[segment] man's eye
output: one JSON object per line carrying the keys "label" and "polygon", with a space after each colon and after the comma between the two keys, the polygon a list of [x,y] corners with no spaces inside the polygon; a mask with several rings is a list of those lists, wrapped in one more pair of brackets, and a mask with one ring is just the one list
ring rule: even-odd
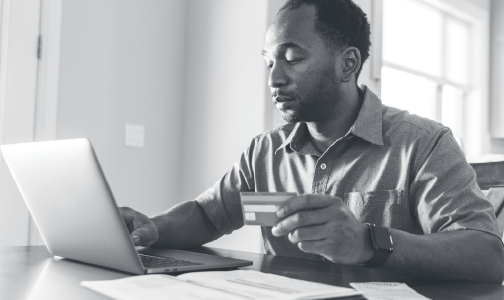
{"label": "man's eye", "polygon": [[286,59],[286,62],[291,65],[293,65],[299,62],[300,61],[302,60],[300,59],[290,59],[292,60]]}
{"label": "man's eye", "polygon": [[271,70],[273,66],[273,64],[268,64],[267,66],[267,70]]}

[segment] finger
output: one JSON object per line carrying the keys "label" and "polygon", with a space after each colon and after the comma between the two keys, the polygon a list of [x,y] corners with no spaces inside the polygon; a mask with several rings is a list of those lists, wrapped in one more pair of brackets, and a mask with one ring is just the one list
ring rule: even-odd
{"label": "finger", "polygon": [[146,225],[144,226],[139,228],[133,231],[131,234],[132,239],[135,245],[140,246],[147,247],[153,244],[157,239],[156,233],[154,228],[150,228],[150,226]]}
{"label": "finger", "polygon": [[131,219],[135,211],[132,209],[128,207],[118,207],[119,211],[124,219]]}
{"label": "finger", "polygon": [[131,237],[135,245],[139,246],[143,246],[147,247],[151,245],[156,241],[158,237],[157,233],[157,229],[150,219],[146,216],[128,207],[120,207],[119,210],[130,233],[131,233]]}
{"label": "finger", "polygon": [[325,240],[319,240],[315,241],[307,241],[299,242],[297,245],[300,250],[307,253],[315,253],[320,254],[322,248],[323,249],[325,246]]}
{"label": "finger", "polygon": [[141,239],[139,235],[137,234],[132,234],[132,239],[135,245],[140,245],[140,241]]}
{"label": "finger", "polygon": [[277,214],[278,218],[283,218],[289,215],[302,210],[322,208],[332,205],[339,202],[339,203],[343,204],[340,198],[332,196],[326,195],[321,195],[305,194],[300,196],[291,198],[283,205],[278,209]]}
{"label": "finger", "polygon": [[293,231],[289,233],[288,237],[290,241],[294,244],[305,241],[312,241],[321,240],[327,238],[329,234],[326,229],[325,223],[324,225],[311,226],[307,227],[298,228]]}
{"label": "finger", "polygon": [[289,233],[293,231],[298,228],[302,227],[318,225],[324,224],[331,220],[332,213],[331,215],[332,210],[324,209],[315,209],[317,210],[301,211],[297,212],[289,216],[280,222],[272,228],[273,235],[278,236],[284,235]]}
{"label": "finger", "polygon": [[133,222],[135,218],[134,217],[134,210],[128,207],[120,207],[119,210],[127,227],[130,233],[136,229],[134,226]]}

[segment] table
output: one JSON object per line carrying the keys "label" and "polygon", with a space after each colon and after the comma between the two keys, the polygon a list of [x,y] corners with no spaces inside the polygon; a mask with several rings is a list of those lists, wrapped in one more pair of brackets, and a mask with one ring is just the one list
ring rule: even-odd
{"label": "table", "polygon": [[[44,246],[30,246],[26,247],[0,247],[0,299],[4,300],[31,299],[90,299],[95,300],[109,298],[80,286],[79,283],[84,280],[99,280],[118,279],[132,275],[130,274],[59,258],[53,258]],[[348,287],[350,282],[364,282],[377,281],[404,282],[421,294],[432,299],[441,299],[446,300],[455,299],[504,300],[504,289],[502,285],[478,283],[459,281],[443,281],[439,282],[420,280],[378,269],[371,269],[355,266],[345,266],[324,262],[320,262],[223,249],[200,247],[190,251],[249,260],[253,261],[253,265],[240,269],[247,269],[282,275],[294,278],[341,286]],[[350,299],[365,299],[359,296]]]}

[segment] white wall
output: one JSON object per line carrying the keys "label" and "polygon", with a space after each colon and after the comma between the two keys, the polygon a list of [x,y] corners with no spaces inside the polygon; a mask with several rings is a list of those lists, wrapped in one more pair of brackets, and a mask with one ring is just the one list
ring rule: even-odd
{"label": "white wall", "polygon": [[[493,0],[466,0],[464,1],[468,2],[474,6],[476,6],[483,9],[487,11],[489,10],[491,5],[490,2]],[[498,0],[496,1],[500,1],[502,0]]]}
{"label": "white wall", "polygon": [[491,128],[492,134],[496,139],[492,140],[492,152],[504,154],[504,69],[504,21],[502,17],[504,13],[504,1],[500,0],[493,0],[491,3],[491,57],[492,61],[491,68],[491,108],[492,112],[491,119]]}
{"label": "white wall", "polygon": [[[34,119],[38,61],[36,54],[39,26],[40,1],[23,0],[19,1],[3,1],[5,11],[10,16],[6,18],[1,18],[3,33],[8,43],[2,44],[0,82],[0,144],[31,142],[34,138]],[[0,157],[0,246],[24,245],[28,242],[29,224],[29,215],[25,205],[14,181],[4,162],[3,157]]]}
{"label": "white wall", "polygon": [[223,176],[239,158],[241,153],[251,142],[252,138],[263,131],[263,109],[264,105],[263,90],[265,64],[260,53],[263,46],[266,29],[265,1],[230,0],[210,1],[188,0],[188,16],[187,23],[185,92],[183,129],[182,200],[193,199]]}
{"label": "white wall", "polygon": [[[91,139],[119,205],[127,205],[149,215],[166,209],[181,201],[192,199],[211,186],[227,172],[253,138],[264,130],[264,111],[265,65],[260,54],[266,29],[266,1],[228,0],[194,1],[88,1],[70,0],[63,3],[59,96],[57,128],[57,139],[85,136]],[[215,242],[213,246],[253,251],[262,251],[259,229],[249,227]],[[145,125],[146,133],[145,148],[128,148],[124,146],[124,126],[128,123]]]}
{"label": "white wall", "polygon": [[[182,106],[184,94],[184,49],[186,4],[184,0],[151,0],[147,1],[101,0],[67,0],[63,2],[59,97],[57,127],[57,139],[81,137],[88,137],[93,143],[119,206],[130,206],[149,215],[164,210],[176,203],[180,197],[179,180],[180,174]],[[124,147],[125,124],[139,124],[145,126],[145,148]]]}
{"label": "white wall", "polygon": [[[264,112],[265,64],[260,53],[263,47],[267,23],[266,16],[266,1],[231,0],[207,1],[192,0],[187,2],[187,26],[184,113],[182,128],[183,132],[181,178],[181,200],[193,199],[220,179],[232,166],[256,135],[264,131]],[[253,227],[244,228],[211,244],[212,246],[230,248],[241,250],[258,251],[262,249],[259,228]]]}

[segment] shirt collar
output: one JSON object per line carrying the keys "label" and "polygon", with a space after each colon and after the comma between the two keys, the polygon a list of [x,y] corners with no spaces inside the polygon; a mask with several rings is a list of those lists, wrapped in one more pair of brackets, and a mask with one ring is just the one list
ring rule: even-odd
{"label": "shirt collar", "polygon": [[[364,92],[364,99],[357,118],[353,126],[351,128],[349,132],[367,141],[377,145],[383,145],[382,126],[382,104],[380,98],[373,93],[365,85],[361,85]],[[306,142],[308,137],[308,131],[306,123],[299,122],[295,126],[287,138],[280,147],[276,149],[275,153],[290,144],[291,150],[299,152]]]}
{"label": "shirt collar", "polygon": [[378,145],[383,145],[382,124],[383,119],[382,112],[382,103],[379,97],[372,92],[364,85],[361,86],[364,92],[364,100],[356,120],[351,131],[351,133],[371,143]]}
{"label": "shirt collar", "polygon": [[[306,140],[307,139],[306,132],[303,127],[306,127],[306,123],[298,122],[293,129],[287,138],[282,144],[279,148],[276,149],[275,153],[276,155],[276,152],[290,144],[290,148],[295,151],[303,146]],[[292,143],[294,139],[295,139],[295,143]]]}

